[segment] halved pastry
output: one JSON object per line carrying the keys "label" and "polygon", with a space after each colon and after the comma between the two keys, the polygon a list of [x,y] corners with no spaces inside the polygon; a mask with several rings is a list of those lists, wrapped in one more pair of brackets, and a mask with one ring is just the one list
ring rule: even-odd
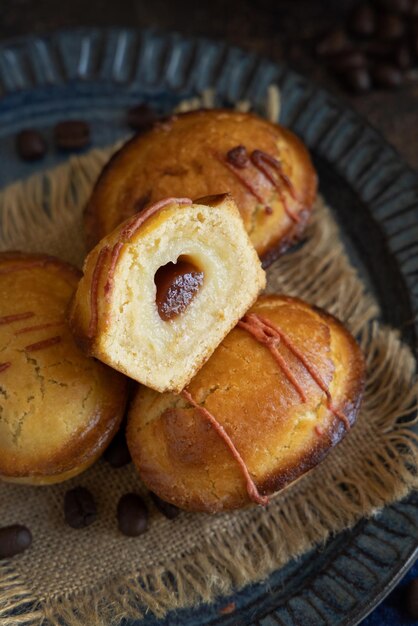
{"label": "halved pastry", "polygon": [[71,309],[70,323],[77,339],[89,353],[134,379],[158,391],[181,391],[208,357],[254,301],[265,284],[265,276],[256,253],[249,240],[236,207],[231,199],[225,196],[202,198],[194,203],[188,198],[169,198],[149,206],[142,212],[128,220],[100,242],[85,260],[84,273]]}
{"label": "halved pastry", "polygon": [[316,194],[317,178],[307,150],[301,141],[289,130],[252,114],[228,110],[201,110],[176,115],[157,123],[148,131],[132,139],[110,160],[99,178],[86,209],[85,222],[88,246],[91,247],[128,217],[142,210],[144,206],[169,196],[185,195],[191,198],[229,192],[236,202],[251,240],[266,266],[301,236],[309,217]]}
{"label": "halved pastry", "polygon": [[364,362],[362,354],[354,339],[339,321],[330,315],[295,298],[280,296],[262,296],[223,341],[181,395],[161,394],[139,386],[128,414],[127,438],[132,458],[146,486],[165,500],[186,510],[214,512],[242,507],[251,503],[267,504],[269,496],[283,489],[318,464],[343,437],[355,421],[362,397],[364,381]]}
{"label": "halved pastry", "polygon": [[104,365],[85,356],[75,344],[66,320],[67,307],[80,278],[80,272],[75,268],[51,256],[10,252],[0,254],[0,340],[1,352],[0,375],[0,480],[38,485],[60,482],[82,472],[100,456],[118,428],[125,408],[127,379]]}

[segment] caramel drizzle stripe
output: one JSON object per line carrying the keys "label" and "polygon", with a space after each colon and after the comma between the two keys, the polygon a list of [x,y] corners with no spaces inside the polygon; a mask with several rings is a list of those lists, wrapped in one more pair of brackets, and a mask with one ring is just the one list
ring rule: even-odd
{"label": "caramel drizzle stripe", "polygon": [[[157,202],[142,211],[121,230],[119,241],[112,247],[111,258],[107,278],[104,289],[106,299],[109,300],[113,287],[114,275],[121,251],[125,244],[137,231],[147,219],[163,208],[171,204],[190,205],[194,202],[189,198],[180,198],[170,197]],[[98,312],[98,290],[100,277],[104,263],[104,255],[108,253],[110,247],[106,246],[100,252],[93,273],[90,295],[90,304],[91,314],[90,323],[88,331],[88,337],[93,338],[97,330]],[[102,252],[106,249],[106,253]]]}
{"label": "caramel drizzle stripe", "polygon": [[250,181],[249,181],[243,176],[239,172],[234,166],[217,154],[215,154],[218,161],[223,165],[230,171],[231,171],[240,182],[256,199],[259,203],[265,205],[266,203],[262,197],[253,186]]}
{"label": "caramel drizzle stripe", "polygon": [[64,325],[64,322],[50,322],[52,323],[48,323],[31,326],[22,328],[18,330],[13,334],[17,335],[23,334],[34,331],[41,330],[53,327],[61,326]]}
{"label": "caramel drizzle stripe", "polygon": [[282,370],[286,377],[295,389],[304,403],[308,400],[303,389],[289,368],[285,360],[278,350],[278,345],[280,342],[280,338],[269,329],[269,333],[264,325],[257,320],[256,325],[246,321],[247,316],[244,316],[244,318],[238,322],[237,326],[244,329],[254,337],[258,342],[267,346],[276,362]]}
{"label": "caramel drizzle stripe", "polygon": [[49,338],[29,345],[24,348],[26,351],[31,352],[37,351],[57,344],[61,342],[61,336],[56,336]]}
{"label": "caramel drizzle stripe", "polygon": [[[282,183],[284,183],[290,192],[293,198],[295,199],[293,186],[287,176],[282,171],[280,163],[273,157],[259,150],[255,150],[251,155],[251,161],[256,168],[270,181],[277,191],[286,213],[291,220],[297,223],[300,223],[300,216],[292,211],[289,206],[285,195],[282,188]],[[267,164],[274,168],[279,177],[278,181],[271,173],[271,172],[266,165]]]}
{"label": "caramel drizzle stripe", "polygon": [[90,321],[87,335],[89,338],[93,338],[97,330],[98,314],[98,289],[100,277],[109,252],[109,246],[104,246],[100,251],[94,269],[91,282],[90,297]]}
{"label": "caramel drizzle stripe", "polygon": [[34,316],[36,314],[33,312],[29,311],[27,312],[0,317],[0,325],[4,325],[12,323],[16,321],[19,321],[28,319]]}
{"label": "caramel drizzle stripe", "polygon": [[293,343],[286,334],[269,320],[261,316],[254,314],[248,314],[247,318],[256,318],[278,335],[285,345],[299,360],[308,372],[313,380],[326,395],[328,409],[345,424],[347,430],[349,430],[351,426],[349,421],[344,414],[334,407],[331,394],[326,384],[322,379],[317,371],[306,359],[304,355]]}
{"label": "caramel drizzle stripe", "polygon": [[199,412],[211,425],[223,440],[231,452],[234,458],[237,462],[244,477],[246,482],[247,493],[250,499],[256,503],[264,506],[269,503],[269,498],[260,494],[254,481],[249,472],[246,464],[234,444],[231,438],[224,428],[206,408],[201,406],[196,402],[188,391],[183,390],[182,395],[192,406],[196,408]]}
{"label": "caramel drizzle stripe", "polygon": [[6,370],[11,366],[11,362],[5,362],[0,364],[0,373]]}

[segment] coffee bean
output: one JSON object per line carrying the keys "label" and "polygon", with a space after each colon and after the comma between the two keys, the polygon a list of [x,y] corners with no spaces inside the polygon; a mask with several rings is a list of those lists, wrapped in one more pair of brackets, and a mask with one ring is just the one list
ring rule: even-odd
{"label": "coffee bean", "polygon": [[351,69],[356,68],[363,68],[367,67],[368,63],[367,57],[362,52],[356,51],[348,51],[346,52],[342,52],[327,59],[330,66],[334,71],[338,72],[344,72]]}
{"label": "coffee bean", "polygon": [[77,487],[66,492],[64,503],[64,510],[65,520],[70,527],[77,529],[83,528],[92,524],[97,518],[97,508],[93,497],[90,491],[83,487]]}
{"label": "coffee bean", "polygon": [[246,148],[242,145],[238,145],[228,151],[226,157],[228,162],[234,166],[241,169],[247,166],[249,162],[249,157]]}
{"label": "coffee bean", "polygon": [[383,40],[389,41],[394,40],[401,38],[404,33],[404,24],[402,19],[399,15],[392,13],[385,13],[379,17],[378,26],[378,36]]}
{"label": "coffee bean", "polygon": [[401,13],[407,13],[410,11],[411,3],[415,0],[378,0],[378,5],[385,9],[396,12]]}
{"label": "coffee bean", "polygon": [[125,433],[124,429],[121,429],[115,436],[106,450],[104,454],[104,459],[114,468],[120,468],[130,463],[131,461],[131,456],[127,445]]}
{"label": "coffee bean", "polygon": [[121,497],[118,504],[117,509],[118,526],[120,531],[125,535],[131,537],[136,537],[146,532],[148,525],[148,512],[145,504],[141,497],[134,493],[128,493]]}
{"label": "coffee bean", "polygon": [[32,161],[38,160],[44,157],[47,149],[47,145],[43,137],[38,131],[30,129],[20,131],[16,138],[16,148],[19,155],[23,160]]}
{"label": "coffee bean", "polygon": [[412,56],[408,46],[402,42],[396,49],[394,55],[394,60],[398,68],[404,70],[412,67],[413,63]]}
{"label": "coffee bean", "polygon": [[147,104],[140,104],[128,110],[127,115],[127,122],[130,127],[134,130],[138,132],[143,132],[151,128],[158,118],[155,111]]}
{"label": "coffee bean", "polygon": [[374,83],[380,87],[387,88],[395,88],[399,87],[402,83],[402,74],[399,69],[395,66],[390,64],[383,63],[378,65],[374,68],[372,76]]}
{"label": "coffee bean", "polygon": [[414,17],[418,17],[418,0],[412,0],[410,6],[408,13],[410,16]]}
{"label": "coffee bean", "polygon": [[354,68],[344,73],[342,77],[345,84],[352,92],[359,94],[367,92],[371,89],[371,79],[370,74],[368,70],[363,68]]}
{"label": "coffee bean", "polygon": [[364,44],[364,50],[370,58],[374,59],[385,60],[389,60],[393,58],[394,52],[396,48],[397,43],[395,42],[373,40]]}
{"label": "coffee bean", "polygon": [[153,492],[150,492],[150,495],[155,505],[162,514],[169,519],[174,519],[179,515],[180,511],[177,507],[163,500]]}
{"label": "coffee bean", "polygon": [[26,550],[32,544],[32,536],[30,530],[24,526],[18,524],[0,528],[0,559],[10,558]]}
{"label": "coffee bean", "polygon": [[418,578],[411,580],[405,590],[405,607],[409,617],[414,620],[418,620]]}
{"label": "coffee bean", "polygon": [[90,130],[89,126],[85,121],[79,120],[70,120],[59,122],[54,129],[54,138],[56,147],[63,150],[76,150],[86,147],[90,142]]}
{"label": "coffee bean", "polygon": [[349,20],[349,26],[353,34],[360,36],[370,36],[374,34],[376,30],[376,17],[374,9],[370,4],[361,4],[354,9]]}
{"label": "coffee bean", "polygon": [[341,52],[345,50],[350,49],[350,44],[344,31],[340,29],[336,29],[327,34],[316,46],[316,52],[318,56],[326,56],[335,54]]}

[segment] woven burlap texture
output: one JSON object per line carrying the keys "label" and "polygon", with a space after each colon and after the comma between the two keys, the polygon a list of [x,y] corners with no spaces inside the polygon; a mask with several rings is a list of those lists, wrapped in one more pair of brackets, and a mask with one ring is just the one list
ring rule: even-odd
{"label": "woven burlap texture", "polygon": [[[370,516],[384,505],[404,497],[417,483],[417,437],[410,429],[417,396],[414,359],[409,349],[400,342],[397,331],[381,327],[376,320],[379,311],[348,260],[330,209],[319,198],[304,246],[276,262],[268,271],[268,291],[297,295],[338,315],[358,338],[366,355],[368,371],[366,391],[360,417],[349,435],[316,470],[274,499],[266,509],[256,508],[214,516],[184,513],[171,522],[151,507],[150,530],[140,538],[127,538],[118,533],[115,514],[118,497],[131,490],[147,495],[132,465],[115,471],[102,461],[82,475],[66,483],[43,488],[0,484],[0,524],[20,523],[30,526],[34,536],[33,548],[0,566],[0,624],[46,624],[74,626],[94,626],[117,623],[122,616],[140,617],[147,609],[162,616],[167,610],[204,601],[267,576],[273,570],[365,516]],[[0,248],[49,252],[80,266],[84,255],[81,214],[94,182],[113,149],[93,150],[53,170],[12,185],[0,195]],[[73,530],[63,523],[63,499],[66,489],[81,484],[93,491],[100,515],[96,523],[85,530]],[[24,611],[17,617],[11,616],[14,610]]]}

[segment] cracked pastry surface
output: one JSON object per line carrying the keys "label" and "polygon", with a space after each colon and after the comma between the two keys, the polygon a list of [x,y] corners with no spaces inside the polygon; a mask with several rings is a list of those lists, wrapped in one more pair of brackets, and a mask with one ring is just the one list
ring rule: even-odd
{"label": "cracked pastry surface", "polygon": [[127,220],[95,247],[85,261],[84,274],[71,307],[70,324],[76,339],[87,352],[139,382],[159,391],[181,391],[199,368],[254,301],[265,284],[265,275],[257,255],[249,240],[236,206],[227,194],[203,198],[194,202],[187,198],[169,198],[150,205],[142,212]]}
{"label": "cracked pastry surface", "polygon": [[139,386],[129,411],[127,437],[133,461],[147,487],[164,499],[186,510],[213,512],[237,508],[256,502],[266,504],[269,496],[283,489],[318,464],[343,437],[355,421],[360,405],[364,383],[364,358],[353,337],[336,318],[298,299],[282,296],[265,296],[260,298],[235,328],[231,331],[181,395],[161,394]]}
{"label": "cracked pastry surface", "polygon": [[187,196],[194,199],[202,196],[229,192],[237,203],[250,239],[266,266],[300,237],[308,220],[316,194],[317,178],[307,150],[299,139],[289,130],[252,114],[223,110],[202,110],[176,115],[157,123],[150,130],[133,138],[111,159],[99,178],[85,211],[85,227],[88,246],[92,247],[126,218],[143,209],[146,204],[170,196]]}
{"label": "cracked pastry surface", "polygon": [[81,275],[77,269],[53,257],[15,252],[0,253],[0,479],[33,484],[47,484],[64,480],[82,472],[99,457],[119,426],[126,402],[126,380],[111,369],[85,356],[75,344],[66,321],[67,308]]}

